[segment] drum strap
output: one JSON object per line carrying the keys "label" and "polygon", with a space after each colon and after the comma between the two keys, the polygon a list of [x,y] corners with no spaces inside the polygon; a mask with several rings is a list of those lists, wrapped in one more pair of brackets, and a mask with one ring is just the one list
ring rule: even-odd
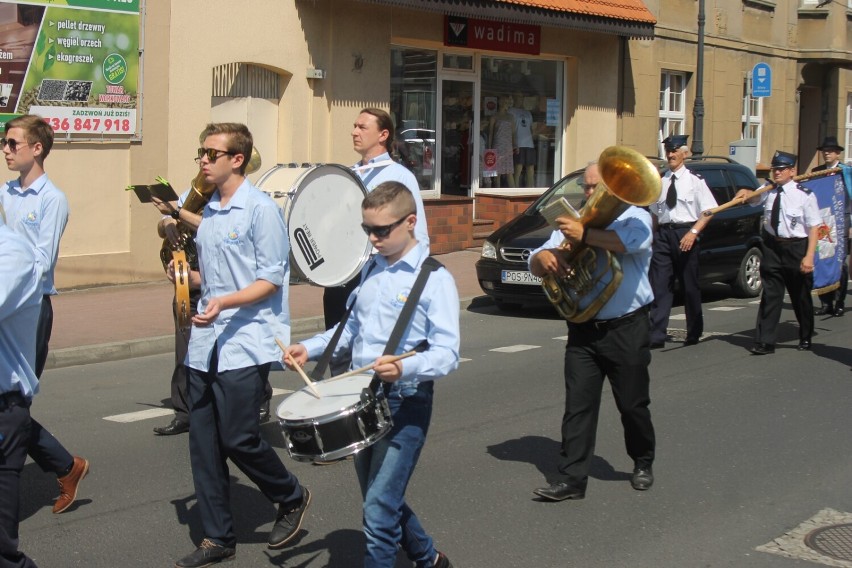
{"label": "drum strap", "polygon": [[[431,273],[444,266],[432,257],[428,257],[423,263],[413,286],[401,311],[382,355],[394,355],[412,317],[426,283]],[[390,383],[383,383],[378,377],[374,376],[369,387],[371,392],[378,394],[379,385],[383,386],[385,396],[389,395]],[[422,351],[429,344],[423,341],[415,350]]]}
{"label": "drum strap", "polygon": [[[336,329],[335,332],[315,367],[310,374],[312,380],[317,381],[323,380],[325,372],[331,361],[335,349],[339,341],[346,323],[349,318],[357,300],[357,294],[355,294],[352,301],[345,311],[343,316]],[[362,282],[365,280],[376,266],[376,261],[373,259],[367,270]]]}

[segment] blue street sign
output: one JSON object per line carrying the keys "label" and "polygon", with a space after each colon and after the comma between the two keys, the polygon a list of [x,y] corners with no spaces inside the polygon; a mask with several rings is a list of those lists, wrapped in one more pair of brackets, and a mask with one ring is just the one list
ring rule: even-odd
{"label": "blue street sign", "polygon": [[768,97],[771,95],[772,81],[771,69],[767,63],[757,63],[752,70],[752,97]]}

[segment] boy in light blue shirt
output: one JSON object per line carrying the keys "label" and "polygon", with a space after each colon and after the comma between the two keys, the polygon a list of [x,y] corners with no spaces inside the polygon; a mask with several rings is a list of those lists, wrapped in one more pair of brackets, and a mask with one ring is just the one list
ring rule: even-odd
{"label": "boy in light blue shirt", "polygon": [[[453,277],[443,267],[431,273],[396,352],[401,354],[427,344],[427,349],[407,358],[396,360],[383,352],[424,262],[429,256],[428,247],[415,238],[417,219],[415,201],[410,191],[401,183],[392,181],[379,185],[364,200],[362,206],[363,227],[379,254],[362,270],[362,282],[349,299],[355,304],[335,349],[336,353],[351,352],[353,369],[374,363],[374,373],[386,386],[387,398],[393,419],[391,431],[379,441],[355,454],[355,465],[364,500],[363,511],[364,530],[367,542],[364,566],[368,568],[393,568],[399,546],[419,568],[452,568],[447,556],[436,550],[432,541],[405,500],[405,491],[423,447],[431,418],[434,381],[456,369],[459,361],[459,298]],[[287,352],[300,366],[320,356],[334,335],[335,328],[288,348]]]}

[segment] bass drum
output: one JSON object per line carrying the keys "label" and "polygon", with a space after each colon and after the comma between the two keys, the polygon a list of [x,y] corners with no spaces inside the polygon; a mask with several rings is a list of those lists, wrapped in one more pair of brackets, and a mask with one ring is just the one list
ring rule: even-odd
{"label": "bass drum", "polygon": [[367,193],[360,179],[347,167],[335,164],[299,165],[279,164],[263,174],[256,185],[278,203],[284,213],[290,242],[291,282],[307,281],[323,287],[341,286],[356,276],[369,258],[372,250],[369,238],[361,228],[361,204]]}

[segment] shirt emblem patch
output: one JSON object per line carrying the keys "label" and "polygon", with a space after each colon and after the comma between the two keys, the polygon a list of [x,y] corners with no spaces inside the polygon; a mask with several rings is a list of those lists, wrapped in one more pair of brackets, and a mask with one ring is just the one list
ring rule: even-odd
{"label": "shirt emblem patch", "polygon": [[23,222],[28,225],[34,226],[38,224],[38,217],[35,211],[28,212],[23,218]]}
{"label": "shirt emblem patch", "polygon": [[408,298],[409,292],[410,294],[410,289],[405,289],[405,290],[398,292],[394,298],[392,302],[393,306],[399,307],[403,306],[406,302]]}
{"label": "shirt emblem patch", "polygon": [[225,239],[225,244],[239,244],[240,240],[240,236],[239,232],[235,229],[228,232]]}

